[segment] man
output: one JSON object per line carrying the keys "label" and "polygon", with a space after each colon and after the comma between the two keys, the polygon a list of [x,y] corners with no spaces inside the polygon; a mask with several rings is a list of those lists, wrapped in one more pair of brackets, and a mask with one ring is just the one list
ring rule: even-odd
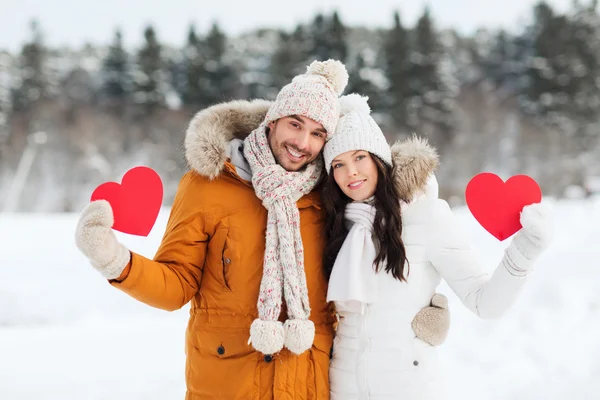
{"label": "man", "polygon": [[339,114],[338,99],[349,79],[342,62],[330,60],[312,63],[305,74],[297,76],[281,90],[275,101],[238,101],[216,105],[198,113],[191,122],[186,135],[186,156],[190,169],[181,180],[162,242],[153,261],[131,252],[117,241],[112,231],[113,213],[106,201],[92,202],[83,212],[76,231],[76,243],[92,264],[115,287],[144,303],[166,310],[175,310],[192,301],[186,336],[186,400],[213,399],[329,399],[328,370],[334,332],[332,309],[326,300],[327,284],[322,268],[324,217],[315,188],[321,176],[322,164],[319,153],[335,130]]}

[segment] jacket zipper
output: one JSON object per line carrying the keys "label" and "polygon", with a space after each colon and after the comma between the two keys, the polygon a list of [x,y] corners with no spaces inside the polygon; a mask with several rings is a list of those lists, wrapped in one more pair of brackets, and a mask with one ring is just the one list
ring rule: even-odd
{"label": "jacket zipper", "polygon": [[368,385],[367,370],[368,356],[370,349],[370,341],[367,330],[367,320],[370,310],[370,306],[367,304],[362,304],[364,313],[359,316],[359,347],[357,369],[357,374],[359,389],[359,398],[362,400],[370,400],[370,391]]}

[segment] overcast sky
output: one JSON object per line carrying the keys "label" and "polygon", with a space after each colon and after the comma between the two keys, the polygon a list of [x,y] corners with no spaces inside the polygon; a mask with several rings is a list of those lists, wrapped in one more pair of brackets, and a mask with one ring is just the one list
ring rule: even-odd
{"label": "overcast sky", "polygon": [[[393,10],[399,10],[405,25],[412,26],[428,4],[438,27],[454,27],[466,34],[479,27],[505,27],[511,30],[523,24],[531,17],[532,7],[538,0],[318,0],[287,1],[283,0],[95,0],[0,0],[0,49],[17,50],[29,36],[29,21],[34,18],[38,19],[45,35],[47,43],[52,46],[68,45],[76,48],[86,41],[94,43],[110,43],[116,27],[122,27],[125,43],[129,46],[136,46],[141,42],[143,29],[149,23],[153,24],[161,41],[175,45],[184,43],[189,25],[193,21],[201,32],[207,30],[212,21],[217,21],[228,34],[236,34],[258,27],[277,27],[292,28],[296,23],[308,21],[318,10],[327,13],[337,9],[343,22],[348,25],[377,26],[391,26]],[[559,11],[567,10],[573,0],[546,0]]]}

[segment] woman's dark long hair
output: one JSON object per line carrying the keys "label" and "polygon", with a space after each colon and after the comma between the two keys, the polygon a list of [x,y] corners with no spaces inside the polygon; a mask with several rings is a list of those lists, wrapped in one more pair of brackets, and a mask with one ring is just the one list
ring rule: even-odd
{"label": "woman's dark long hair", "polygon": [[[401,281],[405,281],[409,273],[409,266],[407,261],[405,248],[401,237],[402,231],[402,223],[400,203],[401,199],[393,179],[395,169],[387,165],[378,157],[370,153],[371,157],[375,163],[378,171],[378,180],[374,196],[374,206],[376,210],[373,229],[373,234],[377,253],[373,266],[378,273],[384,264],[385,272],[391,273],[393,277]],[[332,170],[322,188],[322,200],[327,214],[326,225],[326,245],[324,253],[324,270],[327,278],[329,278],[337,256],[348,233],[344,218],[344,212],[347,204],[353,201],[344,194],[335,181]],[[404,273],[406,263],[406,277]]]}

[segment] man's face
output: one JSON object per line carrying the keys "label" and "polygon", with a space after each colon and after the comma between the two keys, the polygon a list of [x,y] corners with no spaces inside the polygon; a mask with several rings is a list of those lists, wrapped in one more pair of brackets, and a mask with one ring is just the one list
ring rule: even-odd
{"label": "man's face", "polygon": [[322,149],[323,149],[327,132],[320,123],[306,117],[293,115],[295,116],[284,117],[269,123],[270,132],[268,136],[269,144],[277,163],[288,171],[297,171],[316,159]]}

